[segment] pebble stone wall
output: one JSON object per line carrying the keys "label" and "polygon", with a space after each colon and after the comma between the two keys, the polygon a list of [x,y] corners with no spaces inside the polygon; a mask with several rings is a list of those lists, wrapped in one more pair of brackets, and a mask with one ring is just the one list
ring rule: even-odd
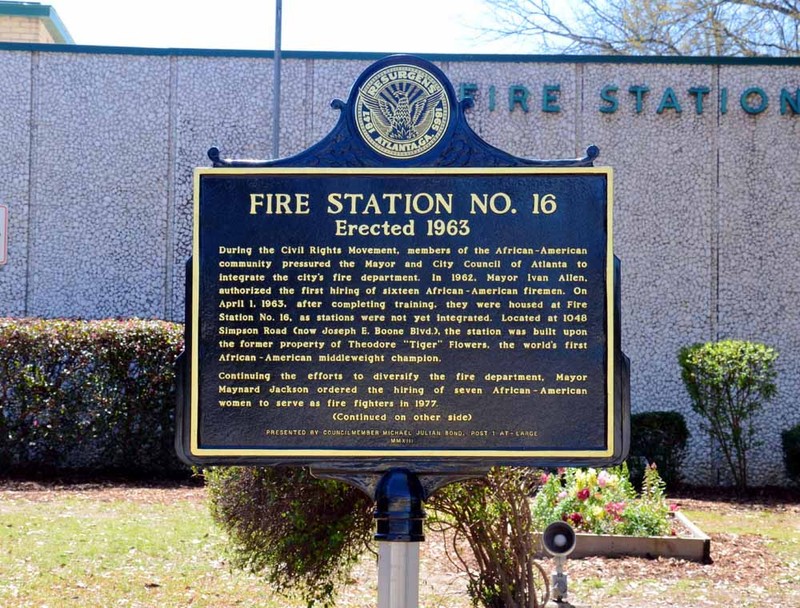
{"label": "pebble stone wall", "polygon": [[[599,163],[615,168],[615,250],[623,266],[623,349],[631,359],[633,411],[679,410],[693,430],[685,478],[694,483],[726,483],[725,468],[699,429],[681,382],[675,354],[683,344],[729,337],[762,341],[779,349],[779,395],[757,423],[763,444],[752,456],[752,484],[785,484],[780,444],[780,431],[800,422],[800,116],[790,109],[781,114],[779,90],[800,88],[800,62],[677,62],[572,58],[431,56],[457,87],[470,83],[476,103],[468,118],[474,129],[491,143],[519,156],[550,158],[582,156],[589,143],[601,147]],[[183,320],[184,264],[191,247],[192,168],[209,165],[205,151],[216,144],[228,158],[265,158],[272,149],[272,59],[270,53],[166,51],[0,44],[0,126],[6,151],[0,172],[0,203],[9,207],[9,262],[0,269],[0,315],[99,318],[119,315]],[[281,104],[281,156],[297,153],[326,135],[338,118],[329,101],[346,97],[353,80],[378,56],[284,52]],[[751,86],[769,94],[769,107],[753,115],[740,108],[739,95]],[[510,111],[507,91],[516,85],[529,90],[527,113],[518,103]],[[618,111],[604,114],[600,91],[617,87]],[[557,112],[542,111],[544,85],[557,86]],[[701,114],[686,89],[695,85],[710,88]],[[639,113],[629,86],[649,87]],[[672,88],[682,111],[666,100],[661,95]],[[729,91],[727,112],[720,110],[721,89]],[[494,87],[495,107],[490,111],[490,87]]]}

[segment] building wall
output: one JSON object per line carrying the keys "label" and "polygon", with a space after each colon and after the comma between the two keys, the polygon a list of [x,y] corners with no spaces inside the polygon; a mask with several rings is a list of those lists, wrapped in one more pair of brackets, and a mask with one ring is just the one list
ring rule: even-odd
{"label": "building wall", "polygon": [[[687,478],[696,483],[715,483],[725,469],[698,429],[699,421],[690,411],[676,359],[679,347],[695,342],[731,337],[763,341],[779,349],[779,394],[758,424],[764,444],[753,456],[752,483],[784,483],[779,432],[800,421],[800,238],[798,147],[800,116],[785,102],[781,113],[780,92],[800,90],[800,61],[687,62],[441,56],[433,58],[456,86],[476,99],[468,121],[487,141],[516,155],[541,158],[581,157],[589,143],[601,147],[599,163],[615,169],[615,249],[623,268],[623,349],[632,361],[633,411],[674,409],[684,413],[693,431]],[[205,152],[214,144],[229,158],[265,158],[271,151],[272,61],[270,53],[140,51],[78,47],[70,52],[0,47],[0,129],[5,135],[6,152],[0,182],[0,203],[9,206],[9,262],[0,269],[0,314],[16,316],[77,317],[139,316],[183,320],[184,264],[191,247],[192,168],[210,165]],[[281,155],[293,155],[319,140],[334,126],[338,116],[329,101],[346,97],[354,80],[377,56],[284,53],[281,99]],[[764,100],[754,87],[770,99],[764,112],[750,113],[741,107],[740,95],[750,88],[749,109]],[[637,110],[635,89],[649,88]],[[688,94],[692,88],[709,88],[709,93]],[[615,112],[602,96],[618,100]],[[509,106],[509,93],[519,101]]]}
{"label": "building wall", "polygon": [[55,41],[50,33],[45,26],[41,19],[36,18],[5,15],[0,15],[0,41],[10,42],[47,43],[54,43]]}

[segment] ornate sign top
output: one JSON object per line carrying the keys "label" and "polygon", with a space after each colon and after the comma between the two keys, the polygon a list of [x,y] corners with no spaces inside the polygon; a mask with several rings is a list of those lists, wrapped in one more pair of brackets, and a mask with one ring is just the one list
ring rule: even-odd
{"label": "ornate sign top", "polygon": [[223,159],[218,148],[212,148],[207,152],[215,167],[511,167],[527,166],[548,167],[590,167],[600,151],[594,146],[588,147],[584,158],[548,160],[522,158],[514,156],[487,143],[470,128],[464,112],[474,104],[470,97],[458,102],[453,86],[442,71],[432,63],[411,55],[394,55],[378,61],[367,68],[353,84],[347,102],[337,99],[330,104],[341,112],[339,120],[330,133],[319,142],[296,156],[270,160]]}

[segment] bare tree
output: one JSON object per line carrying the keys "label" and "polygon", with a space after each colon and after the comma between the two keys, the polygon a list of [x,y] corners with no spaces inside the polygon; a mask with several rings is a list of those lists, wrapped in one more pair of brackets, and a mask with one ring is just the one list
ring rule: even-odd
{"label": "bare tree", "polygon": [[704,55],[727,56],[800,56],[800,0],[553,0],[485,0],[496,23],[481,28],[485,33],[499,37],[514,36],[526,42],[525,52],[550,52],[623,55]]}

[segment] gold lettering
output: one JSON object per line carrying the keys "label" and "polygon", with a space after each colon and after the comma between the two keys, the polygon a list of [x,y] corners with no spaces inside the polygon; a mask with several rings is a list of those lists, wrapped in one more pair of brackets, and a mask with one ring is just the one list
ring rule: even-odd
{"label": "gold lettering", "polygon": [[262,208],[264,214],[310,214],[310,195],[307,193],[296,193],[292,194],[284,193],[250,193],[250,214],[254,215],[258,213],[258,209]]}

